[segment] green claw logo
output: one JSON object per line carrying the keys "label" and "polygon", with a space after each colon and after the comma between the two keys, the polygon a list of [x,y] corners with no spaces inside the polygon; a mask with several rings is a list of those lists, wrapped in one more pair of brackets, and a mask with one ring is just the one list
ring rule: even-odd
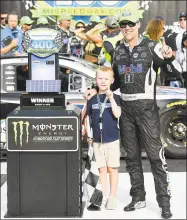
{"label": "green claw logo", "polygon": [[12,122],[12,123],[14,127],[14,136],[15,144],[18,145],[18,126],[19,128],[20,136],[19,134],[20,143],[20,147],[22,147],[23,141],[23,135],[24,129],[25,127],[26,135],[26,143],[28,143],[29,133],[28,128],[29,130],[29,122],[19,121],[17,122]]}

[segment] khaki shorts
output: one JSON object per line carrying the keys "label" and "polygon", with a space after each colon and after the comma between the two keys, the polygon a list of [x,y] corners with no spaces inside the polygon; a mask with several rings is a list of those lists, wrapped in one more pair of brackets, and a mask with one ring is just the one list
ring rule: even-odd
{"label": "khaki shorts", "polygon": [[105,166],[113,168],[116,168],[120,166],[120,145],[119,140],[116,140],[116,141],[108,143],[93,143],[94,153],[96,161],[98,168],[105,167]]}

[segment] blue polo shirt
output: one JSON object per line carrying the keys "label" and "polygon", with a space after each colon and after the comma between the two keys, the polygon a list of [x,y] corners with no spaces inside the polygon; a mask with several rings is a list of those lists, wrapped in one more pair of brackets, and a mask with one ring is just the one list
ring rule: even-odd
{"label": "blue polo shirt", "polygon": [[[119,139],[119,134],[118,119],[113,115],[111,107],[111,104],[109,100],[108,99],[102,117],[102,143],[105,143],[112,142]],[[99,125],[100,107],[100,106],[97,99],[97,95],[94,95],[87,103],[87,110],[86,115],[90,116],[91,120],[91,126],[93,130],[93,134],[94,142],[96,142],[100,143],[101,141],[101,134]],[[120,96],[115,94],[114,93],[114,98],[118,106],[120,106]],[[106,96],[105,94],[100,94],[99,96],[101,104],[102,102],[103,104]]]}
{"label": "blue polo shirt", "polygon": [[[1,48],[5,47],[4,43],[3,45],[3,40],[7,37],[9,36],[12,39],[18,38],[18,47],[17,51],[20,53],[22,53],[22,41],[23,35],[22,31],[17,28],[12,30],[13,29],[9,29],[11,28],[7,26],[2,30],[1,31]],[[5,54],[3,55],[12,55],[15,51],[13,52],[11,51]]]}

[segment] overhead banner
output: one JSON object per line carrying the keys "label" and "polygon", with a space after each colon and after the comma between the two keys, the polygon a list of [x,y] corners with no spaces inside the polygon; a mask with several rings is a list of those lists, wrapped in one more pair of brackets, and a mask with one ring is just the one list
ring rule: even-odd
{"label": "overhead banner", "polygon": [[153,1],[100,1],[102,0],[96,1],[55,1],[35,0],[37,1],[31,0],[33,1],[25,1],[25,7],[26,9],[31,11],[32,15],[33,18],[37,18],[43,16],[45,16],[54,21],[62,14],[64,13],[68,13],[74,17],[73,20],[84,20],[87,24],[89,21],[89,17],[92,15],[97,15],[102,17],[100,18],[105,17],[111,15],[117,15],[121,13],[125,9],[129,9],[133,10],[137,13],[138,13],[140,18],[144,17],[143,16],[144,11],[149,9],[149,4]]}
{"label": "overhead banner", "polygon": [[40,8],[35,10],[31,10],[32,14],[32,17],[48,16],[52,15],[55,16],[59,16],[62,14],[66,13],[70,14],[74,16],[85,16],[96,15],[103,16],[114,15],[123,12],[124,9],[122,8],[86,8],[59,8],[55,7],[53,8]]}

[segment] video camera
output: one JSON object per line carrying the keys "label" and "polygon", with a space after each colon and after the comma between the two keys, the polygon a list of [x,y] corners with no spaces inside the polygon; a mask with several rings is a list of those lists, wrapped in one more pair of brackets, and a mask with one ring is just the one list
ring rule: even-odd
{"label": "video camera", "polygon": [[96,22],[94,21],[92,22],[86,26],[85,31],[86,32],[90,30],[96,26],[98,24],[102,22]]}
{"label": "video camera", "polygon": [[81,40],[80,40],[76,38],[78,37],[74,36],[70,38],[69,42],[70,48],[75,47],[83,46],[84,44],[85,43]]}

